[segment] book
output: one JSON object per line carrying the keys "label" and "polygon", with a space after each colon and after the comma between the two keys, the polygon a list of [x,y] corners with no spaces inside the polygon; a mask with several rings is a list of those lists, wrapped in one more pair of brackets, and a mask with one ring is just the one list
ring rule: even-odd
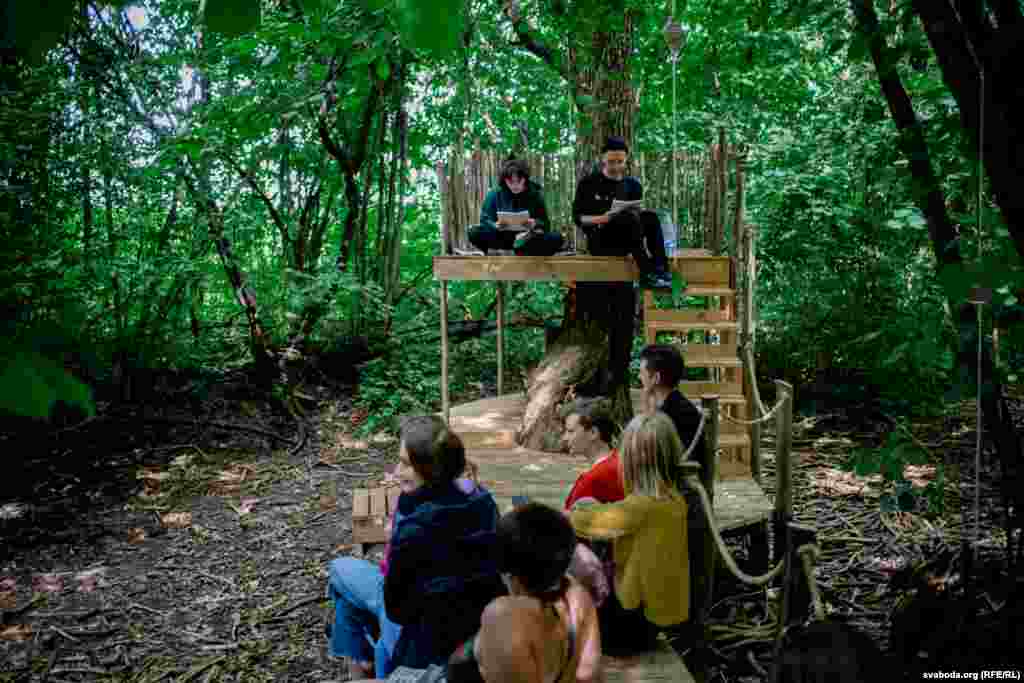
{"label": "book", "polygon": [[626,210],[634,210],[638,211],[643,209],[643,200],[622,200],[614,199],[609,214],[614,214]]}
{"label": "book", "polygon": [[518,229],[524,227],[530,218],[529,211],[509,212],[497,211],[497,222],[499,229]]}

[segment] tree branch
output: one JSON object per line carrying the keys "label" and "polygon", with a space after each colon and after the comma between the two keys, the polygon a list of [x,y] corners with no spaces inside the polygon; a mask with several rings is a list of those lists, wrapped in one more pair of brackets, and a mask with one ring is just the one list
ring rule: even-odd
{"label": "tree branch", "polygon": [[286,223],[274,204],[267,194],[261,188],[252,174],[240,166],[229,154],[226,153],[221,156],[227,164],[239,174],[239,175],[261,199],[267,208],[274,223],[280,232],[283,244],[287,248],[291,241]]}
{"label": "tree branch", "polygon": [[[565,59],[558,54],[549,47],[538,42],[532,35],[532,28],[520,14],[518,9],[513,9],[513,3],[506,0],[503,3],[503,13],[509,21],[516,35],[517,40],[511,44],[516,47],[520,47],[539,58],[554,70],[569,84],[574,84],[574,80],[565,65]],[[576,101],[577,107],[581,104]]]}

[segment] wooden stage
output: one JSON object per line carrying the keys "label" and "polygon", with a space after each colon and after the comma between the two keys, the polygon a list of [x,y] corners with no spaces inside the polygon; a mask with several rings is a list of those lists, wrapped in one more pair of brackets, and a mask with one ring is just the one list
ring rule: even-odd
{"label": "wooden stage", "polygon": [[[481,483],[492,492],[502,513],[511,509],[512,496],[522,495],[560,509],[572,485],[579,474],[589,468],[590,463],[584,458],[567,454],[528,450],[515,446],[515,434],[520,427],[525,399],[523,394],[508,394],[500,397],[479,400],[451,408],[450,424],[463,440],[469,457],[478,464]],[[724,532],[767,521],[772,511],[772,504],[758,484],[749,475],[717,482],[715,489],[715,518],[720,530]],[[634,391],[634,405],[639,403],[639,391]]]}

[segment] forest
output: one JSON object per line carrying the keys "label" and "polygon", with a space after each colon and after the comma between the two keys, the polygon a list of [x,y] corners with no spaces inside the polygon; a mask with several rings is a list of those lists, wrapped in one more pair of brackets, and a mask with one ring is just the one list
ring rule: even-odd
{"label": "forest", "polygon": [[[338,674],[323,653],[326,562],[354,551],[351,489],[388,477],[397,460],[401,418],[442,411],[442,388],[453,406],[512,392],[528,395],[546,361],[570,344],[608,345],[609,325],[627,330],[593,393],[619,395],[618,414],[626,423],[644,341],[640,303],[605,305],[580,342],[577,312],[613,289],[537,279],[503,283],[501,305],[493,281],[446,280],[446,376],[442,378],[441,287],[433,265],[477,218],[502,159],[525,159],[544,193],[553,228],[575,245],[570,207],[576,182],[596,164],[606,135],[621,135],[630,144],[629,167],[673,231],[674,246],[739,259],[745,229],[754,237],[749,342],[764,405],[776,402],[775,379],[793,386],[794,519],[817,527],[823,614],[864,631],[913,681],[923,671],[1022,669],[1010,637],[1023,617],[1021,440],[1024,410],[1024,76],[1013,66],[1024,54],[1023,0],[665,0],[54,0],[8,0],[0,10],[0,446],[10,467],[0,486],[0,681],[333,680]],[[718,580],[699,662],[679,636],[671,642],[700,680],[771,681],[779,616],[767,588],[751,592],[725,573]],[[777,466],[767,449],[761,483],[770,498]],[[498,314],[504,316],[502,378],[496,346]],[[739,558],[752,551],[743,540],[729,540]],[[677,278],[671,301],[687,299]]]}

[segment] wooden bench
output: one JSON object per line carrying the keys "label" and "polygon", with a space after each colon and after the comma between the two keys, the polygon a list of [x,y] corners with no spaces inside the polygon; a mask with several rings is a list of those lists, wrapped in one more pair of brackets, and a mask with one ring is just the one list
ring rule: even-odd
{"label": "wooden bench", "polygon": [[397,506],[400,493],[400,488],[396,485],[386,487],[362,488],[353,489],[352,523],[353,535],[353,542],[361,544],[364,550],[368,544],[385,543],[389,540],[389,533],[387,527],[388,520]]}

